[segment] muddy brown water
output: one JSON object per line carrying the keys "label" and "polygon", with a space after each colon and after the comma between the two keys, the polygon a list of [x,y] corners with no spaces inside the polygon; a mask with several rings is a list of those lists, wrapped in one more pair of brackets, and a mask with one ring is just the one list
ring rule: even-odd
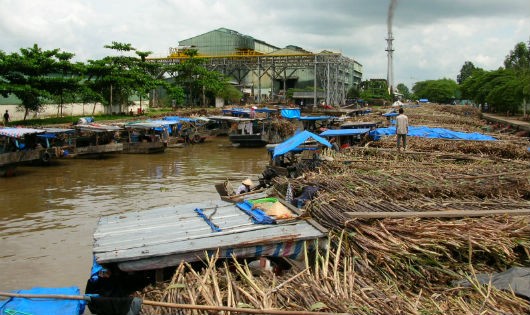
{"label": "muddy brown water", "polygon": [[205,143],[181,148],[168,148],[165,153],[148,155],[119,154],[113,157],[104,159],[76,159],[60,160],[54,165],[43,167],[26,166],[18,168],[16,177],[0,178],[0,291],[23,289],[39,286],[49,287],[78,286],[83,293],[92,262],[92,236],[99,217],[132,211],[162,207],[167,205],[219,200],[214,184],[229,178],[234,179],[233,183],[248,176],[256,180],[268,163],[266,148],[234,148],[226,137],[217,137]]}

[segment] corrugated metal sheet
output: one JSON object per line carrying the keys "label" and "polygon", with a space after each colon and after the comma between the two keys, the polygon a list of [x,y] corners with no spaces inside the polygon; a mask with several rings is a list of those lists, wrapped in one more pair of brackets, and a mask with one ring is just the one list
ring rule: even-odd
{"label": "corrugated metal sheet", "polygon": [[[304,220],[293,220],[289,222],[272,225],[263,225],[253,224],[250,217],[231,203],[219,201],[214,203],[178,205],[103,217],[99,220],[94,236],[94,254],[98,263],[120,263],[121,270],[137,270],[161,268],[178,264],[181,260],[194,261],[204,258],[205,253],[223,249],[223,255],[229,258],[232,253],[249,257],[261,252],[282,255],[295,255],[293,249],[301,246],[297,241],[317,239],[327,236],[324,229],[318,228]],[[216,233],[209,224],[193,210],[200,208],[213,224],[222,230]]]}

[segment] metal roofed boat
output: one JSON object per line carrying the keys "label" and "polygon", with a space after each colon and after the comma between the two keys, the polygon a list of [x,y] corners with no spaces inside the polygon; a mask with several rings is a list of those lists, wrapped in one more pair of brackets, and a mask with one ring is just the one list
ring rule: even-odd
{"label": "metal roofed boat", "polygon": [[[93,251],[97,264],[116,264],[121,271],[137,271],[159,269],[178,265],[183,261],[192,262],[204,259],[206,253],[215,254],[219,248],[219,258],[229,258],[233,255],[239,258],[258,257],[262,256],[285,257],[295,259],[301,256],[306,240],[309,248],[314,248],[317,239],[326,237],[327,230],[311,220],[299,219],[282,220],[274,224],[254,224],[248,214],[232,203],[218,201],[207,204],[193,204],[177,205],[147,210],[124,213],[100,218],[95,231]],[[196,209],[201,209],[202,217]],[[290,207],[294,214],[297,212]]]}

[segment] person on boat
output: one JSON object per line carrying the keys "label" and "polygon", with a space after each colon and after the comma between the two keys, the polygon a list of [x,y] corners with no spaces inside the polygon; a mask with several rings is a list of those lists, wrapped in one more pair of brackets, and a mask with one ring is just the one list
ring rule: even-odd
{"label": "person on boat", "polygon": [[332,137],[330,140],[331,146],[332,144],[332,148],[334,151],[338,151],[340,150],[335,137]]}
{"label": "person on boat", "polygon": [[249,177],[241,182],[241,184],[236,191],[236,195],[237,195],[249,192],[251,191],[251,187],[253,184],[253,183]]}

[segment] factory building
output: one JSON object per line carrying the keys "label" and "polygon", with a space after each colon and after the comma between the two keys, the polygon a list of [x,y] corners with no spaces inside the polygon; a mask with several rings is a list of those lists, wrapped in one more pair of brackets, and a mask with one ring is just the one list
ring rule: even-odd
{"label": "factory building", "polygon": [[257,103],[272,102],[284,102],[287,91],[292,88],[294,92],[292,97],[298,105],[311,105],[324,102],[331,105],[340,105],[345,103],[348,90],[353,86],[358,86],[362,79],[362,65],[358,62],[339,53],[328,51],[313,53],[296,46],[289,46],[282,48],[226,28],[221,28],[190,38],[181,40],[177,48],[170,48],[169,57],[159,59],[159,62],[177,62],[182,58],[187,58],[182,52],[187,49],[197,50],[199,58],[205,58],[207,67],[211,70],[216,70],[231,78],[232,83],[240,88],[245,94],[249,102]]}

